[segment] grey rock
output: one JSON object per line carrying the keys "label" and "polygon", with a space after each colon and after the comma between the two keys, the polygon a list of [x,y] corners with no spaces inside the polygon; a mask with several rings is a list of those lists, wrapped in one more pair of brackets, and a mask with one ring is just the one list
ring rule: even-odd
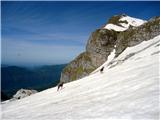
{"label": "grey rock", "polygon": [[30,90],[24,89],[20,89],[20,91],[19,89],[13,97],[13,99],[22,99],[23,98],[31,95],[37,93],[37,91],[35,90]]}
{"label": "grey rock", "polygon": [[[101,28],[92,33],[88,40],[86,47],[86,52],[82,53],[67,65],[63,70],[61,74],[61,81],[68,82],[79,79],[88,75],[94,70],[107,61],[108,57],[115,48],[115,51],[116,57],[118,56],[128,47],[134,46],[140,43],[145,40],[148,40],[160,34],[160,17],[154,17],[144,24],[138,27],[134,27],[132,26],[128,29],[125,31],[121,32],[117,32],[113,30],[109,30]],[[107,23],[111,23],[120,24],[116,21],[122,16],[126,16],[123,14],[119,16],[113,16]]]}
{"label": "grey rock", "polygon": [[129,29],[125,31],[120,33],[119,35],[118,33],[116,44],[116,57],[120,54],[128,47],[134,46],[137,45],[145,40],[146,41],[151,39],[160,34],[160,17],[155,17],[157,18],[152,19],[146,23],[140,26],[133,29]]}

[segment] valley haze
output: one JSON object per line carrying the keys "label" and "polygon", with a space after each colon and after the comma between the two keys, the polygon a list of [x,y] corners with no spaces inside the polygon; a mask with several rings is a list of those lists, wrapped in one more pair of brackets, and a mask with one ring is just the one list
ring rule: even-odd
{"label": "valley haze", "polygon": [[[36,1],[2,1],[2,52],[1,75],[1,97],[2,101],[0,105],[2,120],[29,120],[118,120],[160,120],[159,100],[160,80],[159,67],[160,58],[160,2],[158,1],[130,1],[85,1],[67,1]],[[62,86],[57,90],[57,86]]]}

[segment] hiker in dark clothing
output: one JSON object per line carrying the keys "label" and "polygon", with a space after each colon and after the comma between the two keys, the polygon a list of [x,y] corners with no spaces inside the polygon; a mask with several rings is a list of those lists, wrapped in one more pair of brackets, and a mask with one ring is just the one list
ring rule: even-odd
{"label": "hiker in dark clothing", "polygon": [[104,68],[103,66],[100,70],[101,74],[103,72]]}
{"label": "hiker in dark clothing", "polygon": [[57,92],[60,88],[60,86],[62,90],[64,82],[60,82],[58,85],[58,87]]}

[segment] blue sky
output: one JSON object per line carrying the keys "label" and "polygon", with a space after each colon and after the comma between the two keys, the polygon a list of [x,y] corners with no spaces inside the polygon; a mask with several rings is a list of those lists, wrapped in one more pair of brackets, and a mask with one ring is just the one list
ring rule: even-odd
{"label": "blue sky", "polygon": [[147,20],[154,16],[160,16],[160,2],[121,2],[71,2],[57,2],[53,1],[47,2],[35,2],[31,1],[25,2],[6,2],[1,3],[1,12],[2,48],[2,64],[23,65],[41,65],[58,64],[67,63],[74,59],[81,52],[85,51],[85,47],[88,39],[91,33],[92,32],[104,25],[111,16],[124,13],[130,16]]}

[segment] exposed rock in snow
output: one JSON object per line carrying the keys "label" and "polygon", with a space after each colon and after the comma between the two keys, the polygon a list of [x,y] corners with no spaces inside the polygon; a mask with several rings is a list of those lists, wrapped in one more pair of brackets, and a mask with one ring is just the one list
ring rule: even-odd
{"label": "exposed rock in snow", "polygon": [[109,20],[111,21],[111,24],[109,21],[109,23],[104,26],[104,29],[112,30],[119,31],[124,31],[128,29],[130,27],[137,27],[147,22],[147,21],[135,18],[125,15],[121,15],[119,16],[112,16],[114,17],[110,18],[114,20],[113,24],[112,21],[113,20]]}
{"label": "exposed rock in snow", "polygon": [[21,89],[17,91],[17,92],[13,97],[13,99],[22,99],[23,98],[31,95],[37,93],[37,91],[35,90],[29,90],[25,89]]}
{"label": "exposed rock in snow", "polygon": [[122,26],[128,28],[130,25],[136,27],[141,25],[147,22],[147,21],[136,18],[135,18],[128,16],[123,16],[125,17],[121,17],[119,21],[122,22],[120,21],[125,21],[129,22],[127,24],[125,23],[120,23]]}

